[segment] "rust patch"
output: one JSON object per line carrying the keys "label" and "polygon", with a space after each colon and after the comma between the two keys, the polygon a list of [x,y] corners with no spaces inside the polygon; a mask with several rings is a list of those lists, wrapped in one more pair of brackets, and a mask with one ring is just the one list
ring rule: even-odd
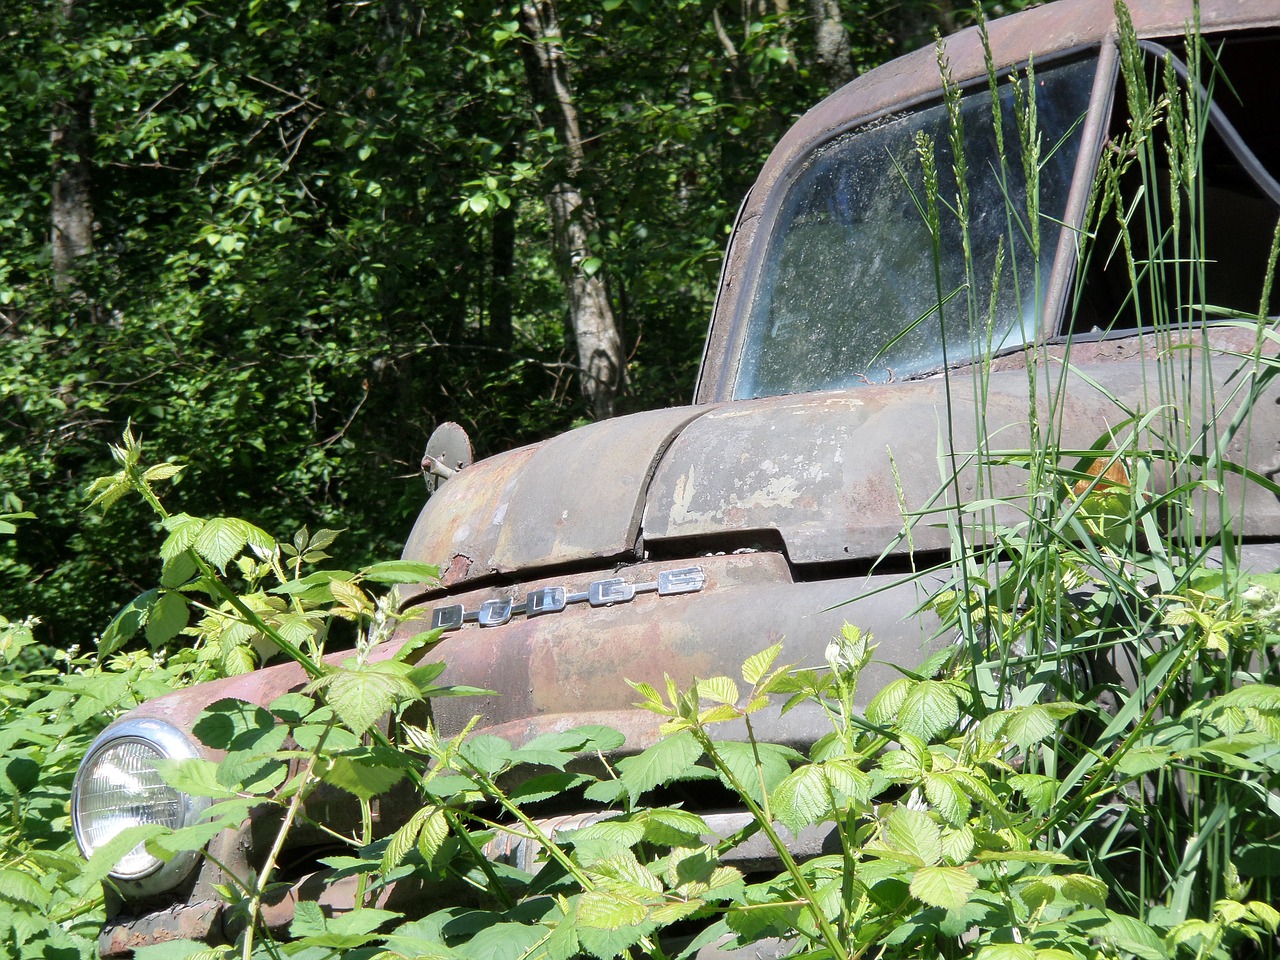
{"label": "rust patch", "polygon": [[[1093,491],[1100,492],[1114,489],[1128,490],[1130,483],[1129,473],[1123,461],[1118,459],[1108,465],[1108,459],[1093,459],[1084,470],[1089,477],[1080,479],[1073,487],[1073,494],[1077,497],[1083,496],[1093,483]],[[1095,484],[1092,478],[1098,478]]]}
{"label": "rust patch", "polygon": [[472,564],[472,558],[462,554],[455,554],[441,574],[441,582],[445,587],[456,585],[466,579]]}

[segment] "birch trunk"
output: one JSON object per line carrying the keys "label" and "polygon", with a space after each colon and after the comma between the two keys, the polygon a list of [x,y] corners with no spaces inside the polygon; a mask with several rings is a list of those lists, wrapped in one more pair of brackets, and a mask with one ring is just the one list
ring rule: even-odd
{"label": "birch trunk", "polygon": [[[92,89],[83,84],[77,89],[73,98],[56,104],[51,132],[52,154],[51,225],[52,262],[56,290],[71,290],[75,284],[73,273],[75,262],[93,250],[93,218],[90,171],[88,155],[91,139],[91,115]],[[69,34],[75,30],[75,0],[65,0],[61,10]]]}
{"label": "birch trunk", "polygon": [[809,11],[814,24],[817,73],[821,75],[828,90],[835,90],[853,79],[852,51],[848,33],[844,26],[838,0],[809,0]]}
{"label": "birch trunk", "polygon": [[594,210],[582,186],[585,163],[583,140],[554,0],[526,0],[520,7],[520,25],[526,40],[523,52],[527,78],[535,102],[549,116],[563,150],[547,200],[551,219],[556,261],[568,295],[570,319],[577,347],[582,389],[597,420],[613,416],[616,399],[625,382],[625,359],[620,331],[601,270],[592,270],[591,238],[596,228]]}

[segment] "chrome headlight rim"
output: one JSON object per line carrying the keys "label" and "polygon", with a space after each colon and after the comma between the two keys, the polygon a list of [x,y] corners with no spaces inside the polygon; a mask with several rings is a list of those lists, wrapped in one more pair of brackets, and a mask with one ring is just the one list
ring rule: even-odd
{"label": "chrome headlight rim", "polygon": [[[88,859],[95,849],[89,842],[82,824],[82,797],[86,779],[104,753],[109,750],[130,744],[137,744],[155,752],[163,759],[193,759],[204,755],[189,736],[168,722],[155,718],[125,718],[110,725],[95,738],[79,767],[73,782],[70,807],[73,832],[82,854]],[[182,851],[167,861],[155,859],[136,870],[123,872],[112,869],[108,875],[136,895],[146,895],[170,889],[187,877],[201,858],[200,851]],[[210,798],[189,795],[174,789],[179,808],[176,829],[192,825],[211,804]]]}

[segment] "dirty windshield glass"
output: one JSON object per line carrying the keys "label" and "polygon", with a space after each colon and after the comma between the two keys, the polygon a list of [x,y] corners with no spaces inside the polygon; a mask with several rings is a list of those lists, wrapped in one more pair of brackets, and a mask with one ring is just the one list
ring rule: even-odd
{"label": "dirty windshield glass", "polygon": [[[944,332],[949,363],[1019,345],[1034,337],[1037,324],[1036,260],[1042,277],[1048,277],[1071,179],[1096,61],[1087,60],[1036,71],[1034,89],[1041,143],[1039,213],[1043,242],[1036,258],[1028,240],[1026,191],[1013,88],[1005,81],[1000,90],[1005,162],[1002,166],[987,88],[965,95],[961,107],[970,212],[971,262],[967,270],[960,225],[953,209],[957,192],[945,105],[941,104],[846,133],[816,150],[790,186],[777,214],[751,308],[735,392],[738,398],[798,392],[902,379],[942,367]],[[931,137],[939,181],[940,238],[938,258],[921,207],[925,205],[919,135]],[[998,250],[1004,265],[995,281]]]}

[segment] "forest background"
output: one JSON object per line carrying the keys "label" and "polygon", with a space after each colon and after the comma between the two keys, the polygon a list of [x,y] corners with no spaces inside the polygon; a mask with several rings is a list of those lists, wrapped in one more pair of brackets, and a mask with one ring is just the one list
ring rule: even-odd
{"label": "forest background", "polygon": [[[181,500],[194,514],[246,516],[270,530],[342,526],[346,564],[396,556],[425,495],[417,459],[436,424],[462,422],[481,456],[546,437],[584,420],[689,401],[731,219],[769,149],[799,114],[858,73],[962,25],[975,14],[945,0],[538,0],[506,5],[420,0],[14,0],[0,7],[0,515],[31,511],[16,538],[0,538],[0,613],[41,618],[37,639],[57,649],[90,642],[119,606],[155,580],[154,538],[140,512],[86,513],[85,484],[110,470],[108,446],[131,420],[156,457],[187,461]],[[1017,3],[985,4],[990,17],[1012,11]]]}

